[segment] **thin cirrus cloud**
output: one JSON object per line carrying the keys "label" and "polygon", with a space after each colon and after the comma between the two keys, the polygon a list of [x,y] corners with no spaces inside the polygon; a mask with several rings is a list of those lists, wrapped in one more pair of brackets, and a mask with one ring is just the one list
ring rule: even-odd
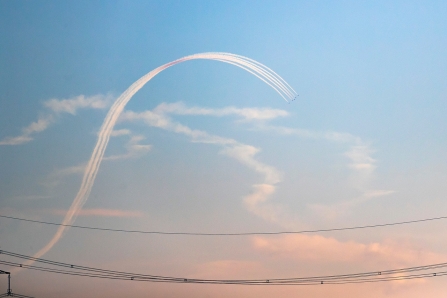
{"label": "thin cirrus cloud", "polygon": [[45,131],[50,125],[54,123],[59,116],[64,113],[75,115],[79,109],[106,109],[110,104],[113,97],[110,95],[105,95],[97,94],[99,95],[89,96],[80,95],[67,99],[51,99],[44,102],[43,105],[46,109],[45,115],[40,116],[37,121],[33,122],[24,128],[22,130],[22,134],[14,137],[6,137],[0,140],[0,145],[19,145],[27,143],[33,140],[35,134]]}

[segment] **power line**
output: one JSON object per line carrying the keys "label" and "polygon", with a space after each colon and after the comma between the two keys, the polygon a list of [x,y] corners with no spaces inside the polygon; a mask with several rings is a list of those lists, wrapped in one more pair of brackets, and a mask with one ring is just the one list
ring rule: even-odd
{"label": "power line", "polygon": [[69,225],[51,222],[34,220],[22,218],[0,215],[0,218],[4,218],[48,225],[69,227],[89,230],[93,230],[128,233],[143,234],[168,235],[200,236],[239,236],[262,235],[270,235],[293,234],[315,233],[340,231],[364,229],[411,224],[425,222],[447,219],[447,216],[442,216],[438,217],[405,221],[389,223],[378,224],[358,226],[335,228],[319,229],[311,230],[289,231],[267,232],[252,232],[230,233],[212,233],[190,232],[177,232],[155,231],[132,230],[120,229],[104,228],[87,226],[73,225]]}
{"label": "power line", "polygon": [[[176,283],[213,284],[242,285],[304,285],[337,284],[365,283],[404,280],[427,278],[447,275],[447,271],[442,271],[433,272],[433,270],[439,269],[447,267],[447,263],[442,263],[420,266],[378,271],[360,273],[309,277],[287,278],[259,279],[199,279],[179,277],[152,275],[109,270],[91,267],[82,266],[54,261],[28,256],[6,251],[0,251],[0,253],[8,256],[26,260],[30,260],[55,267],[62,267],[63,269],[31,265],[23,264],[7,261],[0,260],[0,264],[45,272],[76,276],[91,277],[118,280],[127,280],[153,282]],[[419,271],[432,271],[422,273]]]}

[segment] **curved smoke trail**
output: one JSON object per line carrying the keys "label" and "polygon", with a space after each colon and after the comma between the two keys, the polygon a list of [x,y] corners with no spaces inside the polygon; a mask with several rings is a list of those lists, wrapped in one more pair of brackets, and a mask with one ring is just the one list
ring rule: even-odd
{"label": "curved smoke trail", "polygon": [[[172,66],[189,60],[202,59],[219,61],[234,65],[243,69],[254,75],[263,81],[271,87],[287,101],[292,99],[296,96],[296,92],[277,74],[273,70],[254,60],[241,56],[229,53],[211,52],[191,55],[181,58],[163,65],[153,70],[142,77],[132,84],[114,103],[110,109],[100,129],[97,142],[90,159],[86,167],[80,188],[75,198],[62,223],[64,225],[72,225],[76,218],[78,212],[86,202],[89,196],[112,131],[120,115],[129,101],[137,91],[160,72]],[[39,251],[33,257],[39,258],[48,252],[59,240],[68,228],[65,226],[60,226],[51,240]],[[28,262],[33,264],[33,261]]]}

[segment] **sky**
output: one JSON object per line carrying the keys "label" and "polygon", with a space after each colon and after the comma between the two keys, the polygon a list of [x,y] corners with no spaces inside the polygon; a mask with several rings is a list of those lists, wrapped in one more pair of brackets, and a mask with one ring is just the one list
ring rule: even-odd
{"label": "sky", "polygon": [[[289,103],[273,88],[249,72],[222,61],[193,60],[174,65],[154,77],[131,98],[113,128],[96,177],[84,204],[74,212],[73,224],[94,227],[151,231],[214,233],[266,232],[335,228],[447,216],[447,137],[447,84],[447,24],[446,1],[3,1],[0,9],[0,215],[62,223],[79,190],[103,122],[114,101],[134,82],[155,68],[188,55],[210,52],[225,52],[244,56],[262,63],[283,78],[300,95]],[[445,219],[424,223],[371,229],[291,235],[222,237],[150,235],[66,229],[42,257],[63,262],[115,270],[184,277],[230,279],[280,278],[365,272],[446,262]],[[12,292],[37,297],[297,297],[443,297],[447,289],[445,277],[373,284],[308,286],[262,286],[161,284],[65,276],[22,269],[12,274]],[[0,249],[34,256],[54,238],[57,227],[0,218]],[[0,293],[6,292],[7,276],[0,276]],[[2,255],[0,260],[14,260]],[[0,270],[11,270],[2,264]]]}

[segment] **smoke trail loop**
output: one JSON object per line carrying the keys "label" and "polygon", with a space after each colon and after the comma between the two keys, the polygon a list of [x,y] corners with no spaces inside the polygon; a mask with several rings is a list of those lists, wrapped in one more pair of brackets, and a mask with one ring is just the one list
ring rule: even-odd
{"label": "smoke trail loop", "polygon": [[[249,58],[229,53],[210,52],[187,56],[162,65],[143,76],[135,82],[125,91],[120,96],[113,104],[105,118],[98,134],[98,138],[90,159],[87,164],[79,190],[62,223],[53,237],[44,247],[32,257],[39,258],[49,251],[59,240],[67,230],[69,225],[72,225],[76,218],[78,212],[86,202],[89,196],[95,180],[101,162],[115,124],[126,105],[136,92],[142,88],[145,84],[162,71],[172,66],[186,61],[199,59],[214,60],[234,65],[256,76],[272,88],[287,101],[292,99],[296,96],[296,92],[291,88],[289,84],[271,69],[256,61]],[[35,262],[31,260],[26,264],[28,265]]]}

